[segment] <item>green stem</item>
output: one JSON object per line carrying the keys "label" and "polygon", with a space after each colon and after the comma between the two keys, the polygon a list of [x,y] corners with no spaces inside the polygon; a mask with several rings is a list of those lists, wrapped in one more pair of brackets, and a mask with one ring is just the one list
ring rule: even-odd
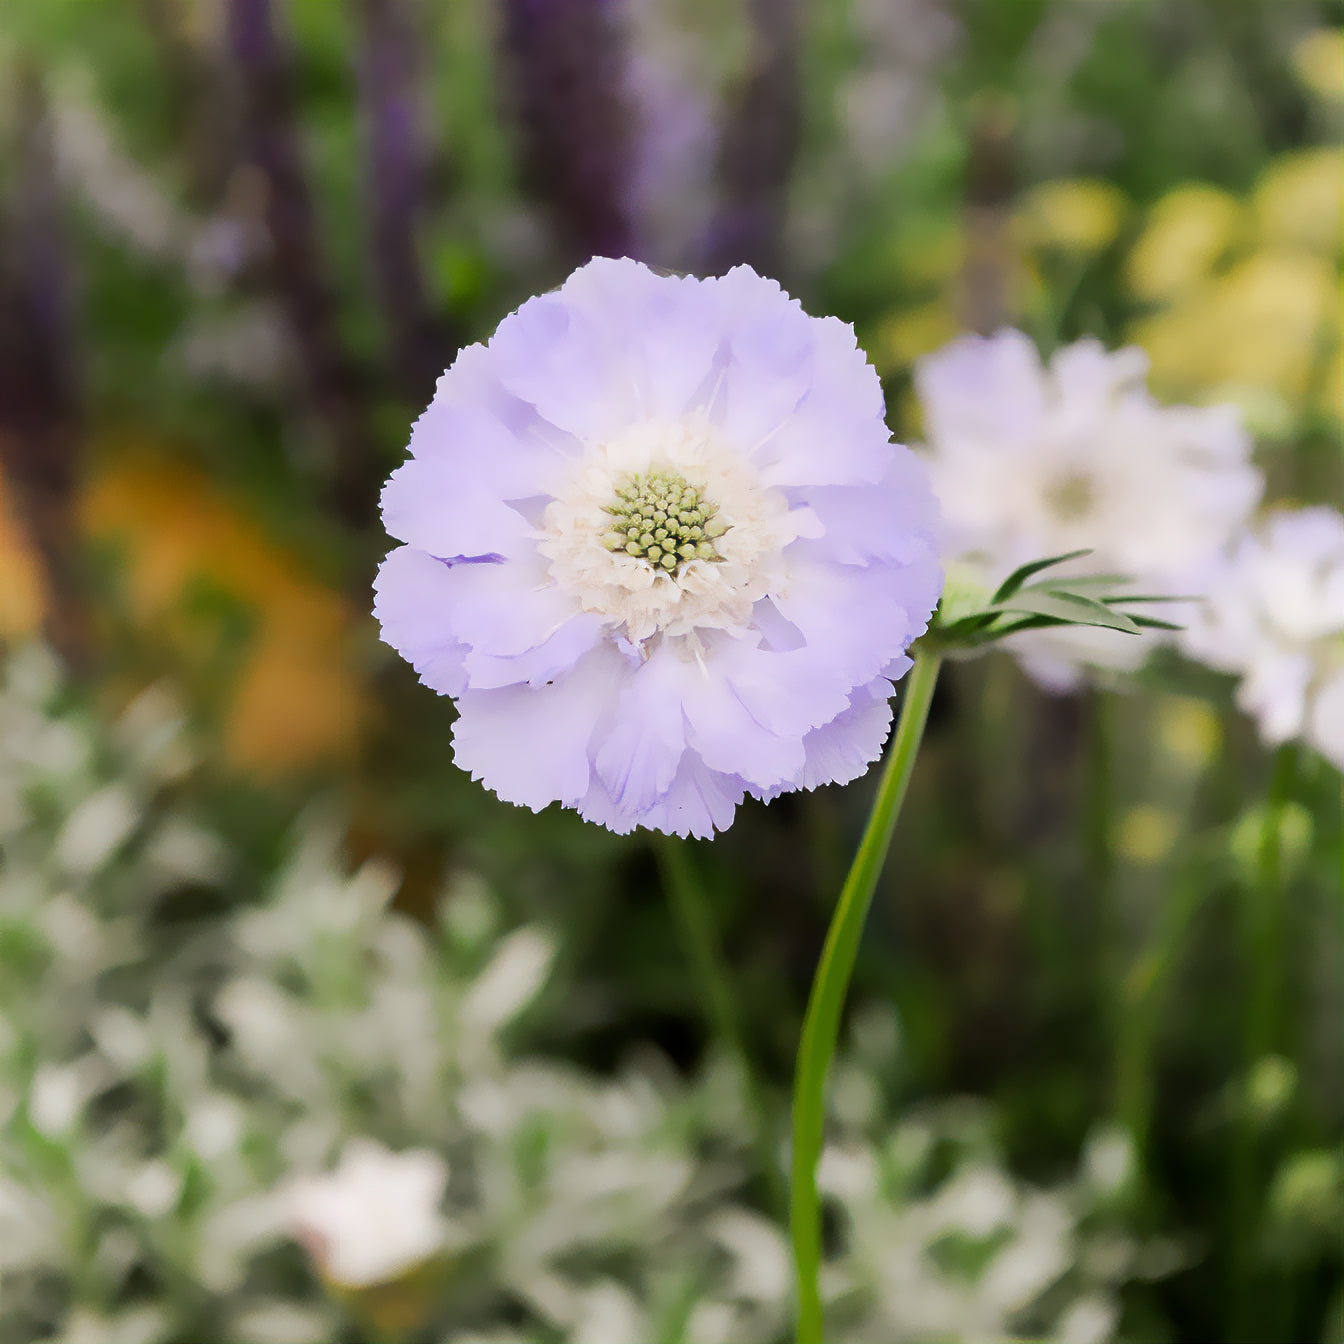
{"label": "green stem", "polygon": [[1251,1229],[1260,1227],[1252,1207],[1259,1154],[1257,1123],[1249,1088],[1258,1063],[1276,1047],[1282,1015],[1284,942],[1282,848],[1283,818],[1297,775],[1297,748],[1292,742],[1278,749],[1265,808],[1254,880],[1249,885],[1243,900],[1245,945],[1250,961],[1250,992],[1246,1023],[1246,1054],[1239,1091],[1240,1112],[1235,1119],[1230,1158],[1231,1226],[1233,1230],[1233,1291],[1229,1294],[1228,1339],[1253,1338],[1255,1331],[1246,1327],[1251,1285]]}
{"label": "green stem", "polygon": [[1206,897],[1214,887],[1205,863],[1195,854],[1186,870],[1178,876],[1166,908],[1164,926],[1156,943],[1138,956],[1121,986],[1121,1010],[1117,1024],[1116,1094],[1118,1111],[1134,1145],[1136,1168],[1146,1176],[1148,1169],[1148,1145],[1154,1090],[1154,1060],[1155,1036],[1162,1014],[1164,997],[1186,947],[1187,934]]}
{"label": "green stem", "polygon": [[776,1154],[775,1131],[770,1109],[738,1021],[731,981],[704,888],[694,870],[686,843],[674,837],[659,837],[657,857],[662,877],[713,1031],[735,1057],[744,1078],[758,1162],[768,1185],[773,1213],[781,1214],[786,1206],[786,1193]]}
{"label": "green stem", "polygon": [[1098,982],[1105,996],[1105,1012],[1115,1013],[1120,961],[1121,928],[1116,905],[1114,856],[1111,842],[1113,753],[1112,708],[1108,693],[1094,688],[1087,700],[1087,753],[1084,795],[1084,818],[1091,903],[1095,920],[1093,933]]}
{"label": "green stem", "polygon": [[1282,837],[1283,819],[1297,773],[1297,749],[1291,744],[1280,748],[1275,761],[1259,847],[1255,888],[1250,895],[1247,924],[1253,960],[1253,977],[1248,1029],[1248,1063],[1252,1068],[1276,1043],[1281,1015],[1284,929],[1282,915]]}
{"label": "green stem", "polygon": [[908,681],[894,741],[880,781],[869,819],[831,922],[809,998],[798,1055],[794,1092],[790,1221],[797,1286],[797,1344],[823,1344],[823,1316],[820,1293],[821,1223],[816,1171],[821,1151],[826,1107],[825,1084],[837,1042],[841,1014],[871,899],[884,863],[921,740],[942,659],[936,652],[916,651],[915,664]]}

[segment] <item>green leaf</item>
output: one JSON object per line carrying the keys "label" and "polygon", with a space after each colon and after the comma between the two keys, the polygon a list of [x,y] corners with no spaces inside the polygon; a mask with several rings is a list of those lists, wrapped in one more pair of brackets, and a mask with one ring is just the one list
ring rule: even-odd
{"label": "green leaf", "polygon": [[991,605],[996,605],[1020,590],[1028,578],[1045,569],[1091,553],[1091,549],[1085,548],[1024,564],[1010,574],[1003,582],[991,598]]}
{"label": "green leaf", "polygon": [[1063,590],[1054,590],[1032,587],[994,604],[997,609],[1050,618],[1058,623],[1110,628],[1133,634],[1139,632],[1135,622],[1126,614],[1084,595]]}
{"label": "green leaf", "polygon": [[[1119,573],[1098,573],[1082,575],[1069,575],[1066,582],[1070,588],[1101,587],[1116,587],[1121,586],[1132,581],[1130,576]],[[1058,582],[1057,579],[1049,582]]]}
{"label": "green leaf", "polygon": [[1098,600],[1109,605],[1124,603],[1141,603],[1145,604],[1191,602],[1199,601],[1199,598],[1185,595],[1120,594],[1099,597]]}

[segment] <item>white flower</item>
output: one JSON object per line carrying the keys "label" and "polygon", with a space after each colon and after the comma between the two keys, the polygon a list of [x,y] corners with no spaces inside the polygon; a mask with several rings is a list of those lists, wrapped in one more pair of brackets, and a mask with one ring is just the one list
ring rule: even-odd
{"label": "white flower", "polygon": [[[1146,356],[1135,348],[1109,352],[1093,340],[1061,348],[1044,367],[1032,342],[1018,331],[1006,330],[991,338],[964,337],[920,363],[915,376],[927,432],[927,457],[944,513],[946,558],[962,562],[991,590],[1022,563],[1085,548],[1093,553],[1051,574],[1116,573],[1133,579],[1140,591],[1175,595],[1199,592],[1216,557],[1246,522],[1262,491],[1261,474],[1249,463],[1250,442],[1233,407],[1161,407],[1146,393]],[[1025,632],[1009,640],[1029,674],[1049,689],[1070,689],[1086,664],[1130,671],[1146,657],[1159,636],[1083,627]]]}
{"label": "white flower", "polygon": [[392,1281],[433,1257],[448,1245],[455,1231],[437,1210],[447,1184],[448,1168],[439,1154],[421,1149],[394,1154],[374,1141],[355,1138],[346,1145],[338,1168],[332,1173],[295,1180],[285,1193],[284,1204],[290,1227],[328,1281],[355,1289]]}
{"label": "white flower", "polygon": [[1240,674],[1237,704],[1257,720],[1263,740],[1275,745],[1299,738],[1344,770],[1344,516],[1330,508],[1316,507],[1275,513],[1254,533],[1246,536],[1212,586],[1206,603],[1181,640],[1184,652],[1219,670]]}

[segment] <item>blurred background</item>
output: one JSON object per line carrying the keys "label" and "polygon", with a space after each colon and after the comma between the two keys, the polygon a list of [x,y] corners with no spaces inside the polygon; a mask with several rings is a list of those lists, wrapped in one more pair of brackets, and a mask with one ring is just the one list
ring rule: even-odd
{"label": "blurred background", "polygon": [[[377,493],[453,353],[594,253],[706,274],[749,261],[819,312],[851,320],[883,378],[896,437],[919,438],[910,366],[960,332],[1019,325],[1047,350],[1085,334],[1145,348],[1160,398],[1241,405],[1274,499],[1341,500],[1344,3],[1321,0],[4,0],[0,22],[0,1332],[2,1344],[775,1341],[788,1337],[789,1285],[777,1179],[793,1053],[822,934],[870,800],[871,780],[743,807],[728,834],[688,849],[729,956],[751,1069],[713,1033],[647,840],[505,806],[451,766],[451,708],[376,638],[369,582],[384,550]],[[1000,655],[948,670],[859,960],[824,1165],[831,1317],[844,1340],[1344,1341],[1344,854],[1338,772],[1305,753],[1278,827],[1280,872],[1261,862],[1272,761],[1219,678],[1168,659],[1127,683],[1051,698]],[[307,1226],[293,1191],[360,1138],[440,1158],[419,1192],[443,1217],[399,1263],[353,1278],[334,1250],[384,1216],[352,1185],[331,1187],[340,1226]]]}

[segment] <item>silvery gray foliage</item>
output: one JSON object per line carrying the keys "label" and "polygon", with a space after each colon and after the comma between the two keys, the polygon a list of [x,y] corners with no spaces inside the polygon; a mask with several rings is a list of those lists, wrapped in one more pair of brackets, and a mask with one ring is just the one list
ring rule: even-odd
{"label": "silvery gray foliage", "polygon": [[[606,1078],[524,1052],[527,1010],[545,995],[558,949],[556,930],[507,927],[499,903],[474,876],[452,878],[433,929],[389,909],[397,875],[376,862],[349,873],[334,828],[315,815],[299,824],[280,867],[246,897],[230,848],[192,813],[190,739],[168,693],[150,690],[107,728],[65,688],[48,654],[28,648],[0,666],[0,1344],[324,1344],[337,1339],[433,1340],[435,1344],[622,1344],[635,1339],[770,1342],[786,1336],[791,1282],[784,1232],[742,1200],[749,1159],[741,1078],[721,1060],[688,1085],[653,1054]],[[835,1136],[821,1173],[839,1214],[845,1253],[828,1267],[830,1304],[848,1339],[982,1338],[1029,1325],[1043,1337],[1082,1341],[1112,1337],[1116,1285],[1153,1269],[1149,1252],[1118,1235],[1107,1205],[1123,1182],[1124,1151],[1095,1149],[1078,1179],[1056,1190],[1032,1190],[1007,1175],[973,1122],[943,1109],[894,1123],[873,1081],[893,1032],[870,1014],[836,1076]],[[296,1245],[292,1190],[332,1167],[351,1140],[438,1154],[448,1166],[443,1253],[382,1287],[356,1290],[323,1280],[323,1247]]]}

